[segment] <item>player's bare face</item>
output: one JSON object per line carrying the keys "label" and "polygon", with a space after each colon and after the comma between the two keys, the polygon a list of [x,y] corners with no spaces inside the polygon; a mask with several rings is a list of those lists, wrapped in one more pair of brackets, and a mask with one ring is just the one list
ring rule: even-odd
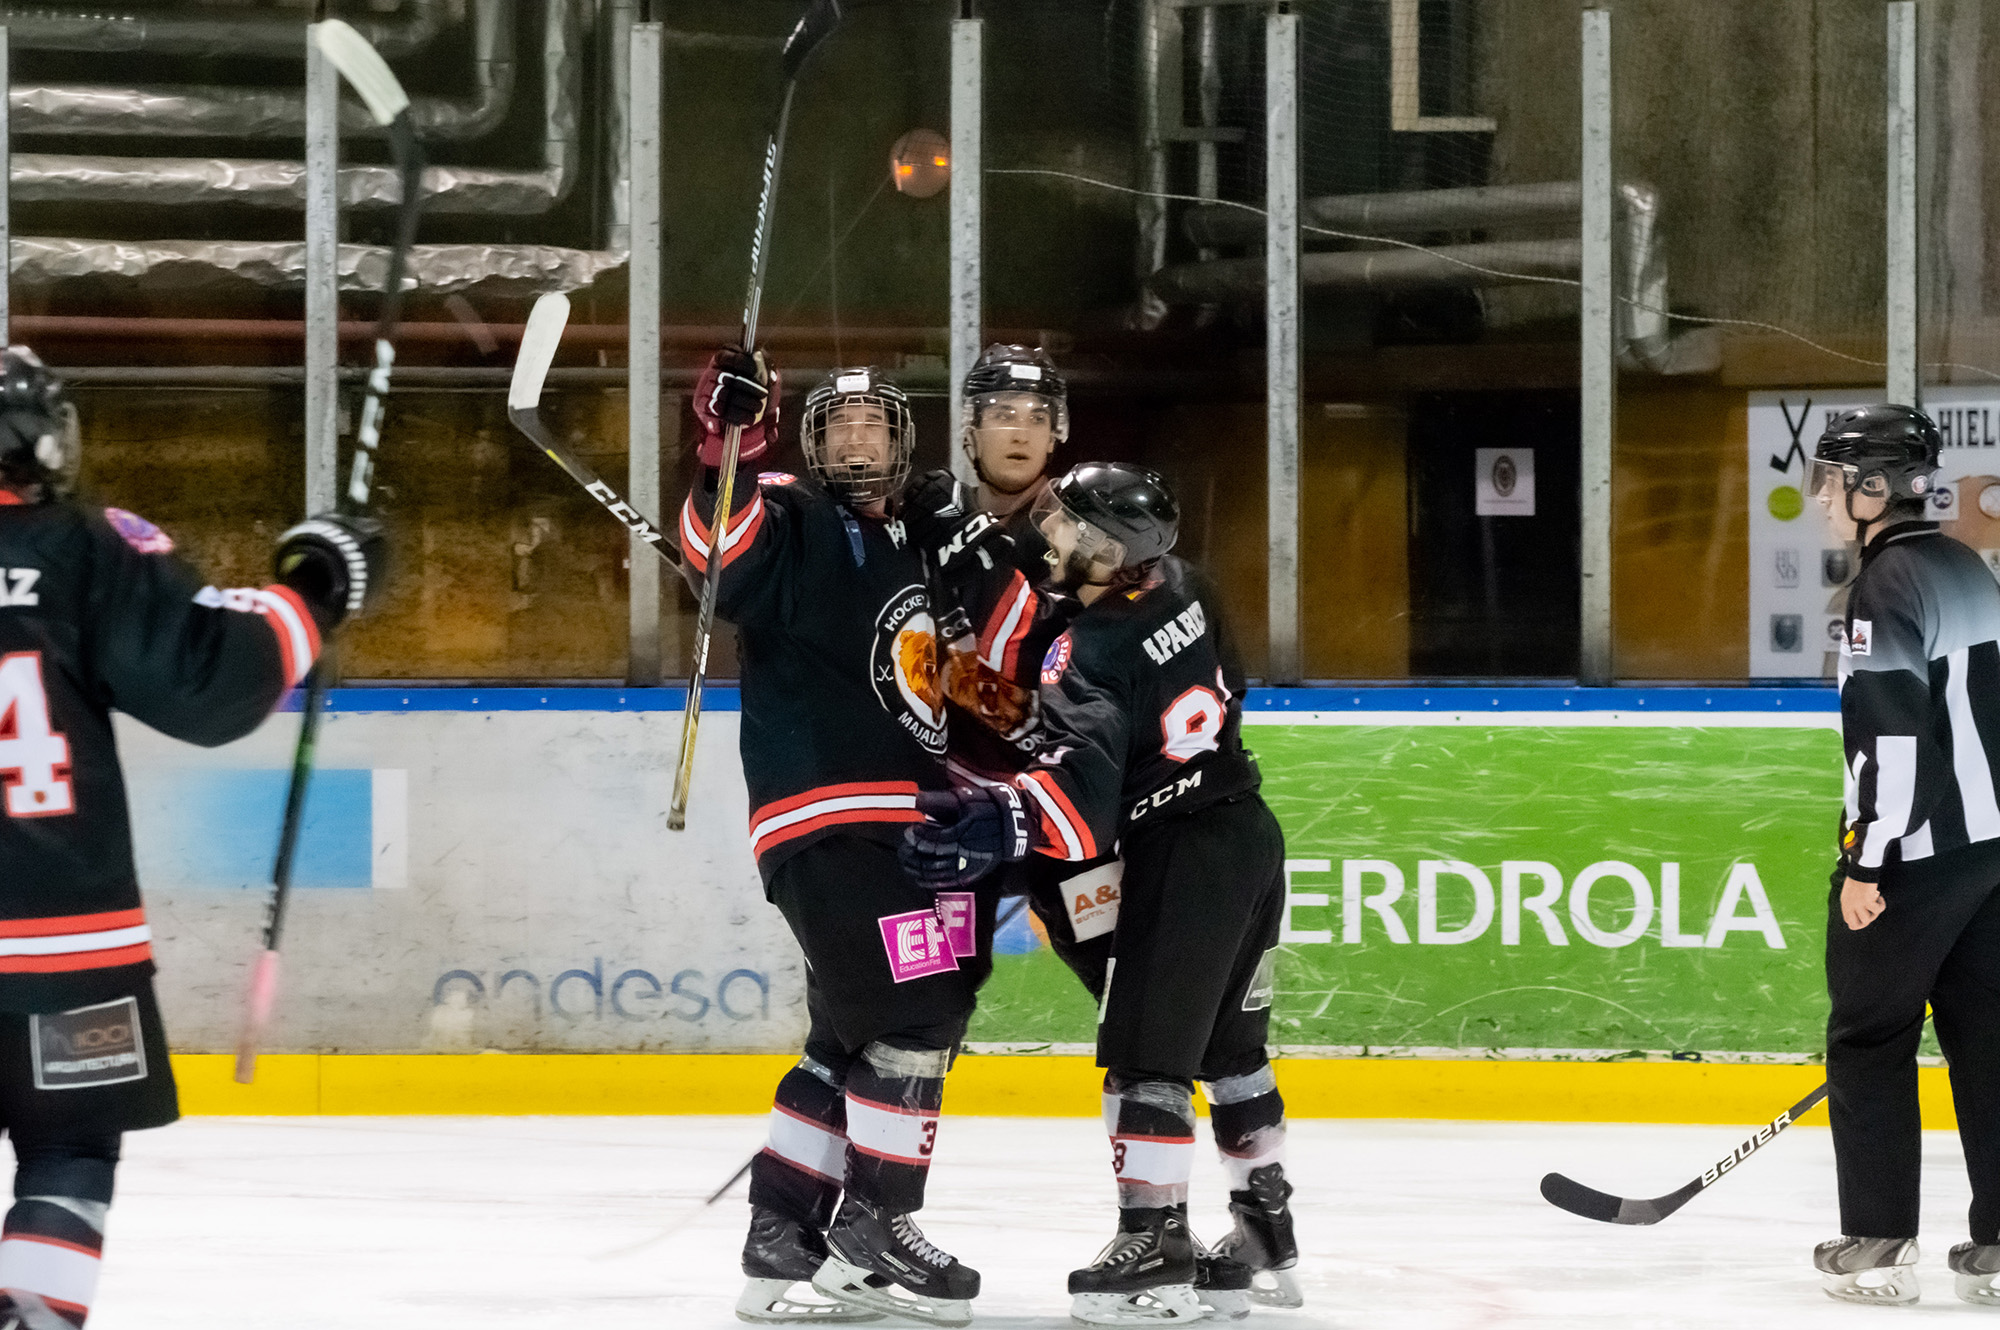
{"label": "player's bare face", "polygon": [[1885,497],[1864,492],[1853,493],[1850,503],[1840,472],[1834,467],[1817,468],[1819,482],[1812,495],[1825,510],[1834,535],[1844,541],[1857,540],[1861,523],[1873,523],[1882,516],[1887,506]]}
{"label": "player's bare face", "polygon": [[834,407],[829,414],[826,427],[826,460],[837,466],[862,466],[873,472],[885,471],[890,460],[891,446],[890,425],[883,407],[869,403],[851,403]]}
{"label": "player's bare face", "polygon": [[988,486],[1001,494],[1018,494],[1033,485],[1043,475],[1055,446],[1053,414],[1047,400],[1034,393],[1004,392],[982,398],[973,432],[979,472]]}

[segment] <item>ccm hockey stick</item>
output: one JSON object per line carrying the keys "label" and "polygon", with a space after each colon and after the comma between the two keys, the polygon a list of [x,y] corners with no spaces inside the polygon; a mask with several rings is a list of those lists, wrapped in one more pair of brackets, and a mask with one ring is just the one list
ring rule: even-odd
{"label": "ccm hockey stick", "polygon": [[[719,491],[711,522],[711,536],[697,619],[694,657],[685,704],[679,756],[668,818],[669,830],[684,829],[721,570],[723,542],[732,508],[742,426],[731,425],[726,431],[719,475]],[[838,0],[815,0],[788,37],[782,55],[784,86],[777,119],[764,154],[761,190],[751,249],[751,271],[743,315],[740,346],[753,351],[767,265],[776,189],[779,178],[783,145],[800,69],[814,48],[833,30],[841,16]]]}
{"label": "ccm hockey stick", "polygon": [[615,518],[673,568],[681,569],[681,558],[659,529],[616,493],[557,438],[539,418],[539,406],[544,384],[562,337],[570,311],[570,300],[558,292],[542,295],[533,308],[525,328],[508,395],[508,417],[513,426],[605,508]]}
{"label": "ccm hockey stick", "polygon": [[[365,102],[372,118],[385,127],[403,188],[394,239],[389,255],[386,288],[376,323],[375,365],[368,378],[348,488],[335,500],[338,511],[354,515],[367,511],[394,356],[393,341],[400,317],[403,279],[421,208],[423,160],[408,114],[409,99],[385,61],[363,36],[343,20],[331,19],[311,25],[311,40]],[[262,949],[254,966],[235,1068],[235,1080],[246,1085],[255,1079],[256,1061],[276,1000],[280,950],[306,796],[314,763],[317,736],[329,679],[335,668],[333,642],[328,643],[310,673],[275,863]]]}
{"label": "ccm hockey stick", "polygon": [[1782,1113],[1694,1179],[1672,1193],[1650,1199],[1621,1198],[1586,1187],[1561,1174],[1552,1172],[1543,1177],[1539,1189],[1546,1200],[1565,1211],[1593,1220],[1624,1225],[1649,1225],[1659,1223],[1734,1169],[1826,1098],[1830,1087],[1823,1083],[1806,1097]]}

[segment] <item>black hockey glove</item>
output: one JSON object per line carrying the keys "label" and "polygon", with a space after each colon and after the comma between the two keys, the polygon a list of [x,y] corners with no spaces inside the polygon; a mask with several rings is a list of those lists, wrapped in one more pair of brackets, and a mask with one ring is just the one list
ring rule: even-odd
{"label": "black hockey glove", "polygon": [[1030,849],[1029,821],[1019,792],[1007,785],[917,795],[917,807],[925,822],[906,829],[898,854],[903,867],[916,882],[933,890],[960,889],[975,883],[997,865],[1025,859]]}
{"label": "black hockey glove", "polygon": [[378,601],[387,565],[387,544],[381,524],[372,518],[329,513],[316,516],[287,530],[279,538],[275,558],[276,579],[297,593],[307,604],[322,631],[328,631]]}
{"label": "black hockey glove", "polygon": [[711,419],[724,429],[730,425],[753,426],[762,419],[769,400],[772,375],[762,351],[752,353],[739,346],[729,346],[715,353],[703,375],[702,392],[697,393],[697,412],[704,415],[704,423]]}
{"label": "black hockey glove", "polygon": [[906,489],[898,501],[897,513],[915,546],[925,552],[931,565],[939,574],[948,576],[974,560],[986,567],[1007,559],[1013,543],[998,518],[977,509],[974,492],[944,471],[933,471],[921,477]]}

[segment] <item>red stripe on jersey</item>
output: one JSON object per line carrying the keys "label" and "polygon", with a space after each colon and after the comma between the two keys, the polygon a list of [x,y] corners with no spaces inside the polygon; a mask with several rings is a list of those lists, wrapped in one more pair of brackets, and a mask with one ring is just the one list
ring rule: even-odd
{"label": "red stripe on jersey", "polygon": [[886,782],[851,782],[811,788],[798,794],[774,801],[754,810],[750,819],[752,827],[768,818],[800,808],[808,804],[832,799],[863,795],[893,795],[914,797],[918,792],[918,786],[912,781],[890,781]]}
{"label": "red stripe on jersey", "polygon": [[0,487],[0,506],[26,506],[27,502],[23,497],[11,489]]}
{"label": "red stripe on jersey", "polygon": [[146,921],[142,907],[125,910],[70,916],[61,916],[8,920],[0,920],[0,938],[28,937],[98,932],[141,925]]}
{"label": "red stripe on jersey", "polygon": [[1038,848],[1052,857],[1081,861],[1097,857],[1098,851],[1088,826],[1049,771],[1029,771],[1020,778],[1023,787],[1031,796],[1043,826],[1045,845]]}
{"label": "red stripe on jersey", "polygon": [[[724,570],[754,544],[764,522],[765,510],[760,491],[753,487],[751,500],[746,506],[731,515],[724,541],[723,565]],[[691,496],[683,504],[681,539],[684,555],[696,572],[706,572],[712,537],[712,527],[701,518]]]}
{"label": "red stripe on jersey", "polygon": [[150,943],[140,943],[132,946],[105,951],[90,951],[57,955],[0,957],[0,974],[53,973],[124,966],[150,960],[152,956]]}
{"label": "red stripe on jersey", "polygon": [[1004,677],[1011,680],[1017,667],[1019,650],[1033,619],[1034,594],[1023,574],[1015,571],[996,608],[980,632],[979,651],[982,661]]}
{"label": "red stripe on jersey", "polygon": [[301,597],[290,588],[281,584],[273,584],[261,589],[270,599],[264,603],[265,618],[277,638],[287,687],[294,686],[302,681],[320,652],[321,642],[316,621]]}
{"label": "red stripe on jersey", "polygon": [[753,841],[753,856],[760,858],[770,850],[789,841],[832,826],[865,823],[886,823],[897,824],[922,822],[922,816],[913,809],[873,808],[858,808],[837,811],[819,815],[787,826]]}

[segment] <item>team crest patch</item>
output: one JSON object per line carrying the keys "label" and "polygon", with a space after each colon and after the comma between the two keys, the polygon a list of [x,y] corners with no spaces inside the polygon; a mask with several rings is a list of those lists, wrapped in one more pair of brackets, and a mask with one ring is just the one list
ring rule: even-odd
{"label": "team crest patch", "polygon": [[876,638],[871,659],[871,678],[880,703],[916,741],[933,754],[942,755],[946,743],[944,685],[938,655],[936,628],[925,589],[914,583],[894,593],[878,617]]}
{"label": "team crest patch", "polygon": [[795,474],[781,471],[759,472],[758,479],[759,485],[789,485],[797,483],[798,478]]}
{"label": "team crest patch", "polygon": [[1069,634],[1064,633],[1053,642],[1045,655],[1041,668],[1041,683],[1048,685],[1058,683],[1071,658],[1073,647]]}
{"label": "team crest patch", "polygon": [[105,519],[131,547],[143,554],[160,554],[172,552],[175,547],[173,540],[157,526],[133,513],[117,507],[107,507],[104,511]]}
{"label": "team crest patch", "polygon": [[1857,619],[1852,621],[1842,653],[1854,656],[1867,656],[1871,654],[1872,646],[1872,621]]}

